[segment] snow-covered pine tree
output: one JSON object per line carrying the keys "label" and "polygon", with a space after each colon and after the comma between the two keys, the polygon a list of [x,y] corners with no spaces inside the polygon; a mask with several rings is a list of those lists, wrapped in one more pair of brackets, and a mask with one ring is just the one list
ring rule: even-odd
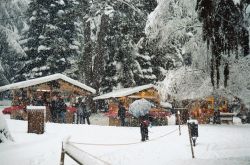
{"label": "snow-covered pine tree", "polygon": [[[0,86],[3,86],[9,84],[9,82],[5,76],[4,74],[4,70],[1,63],[2,61],[1,59],[0,62]],[[2,45],[0,45],[0,55],[3,49]]]}
{"label": "snow-covered pine tree", "polygon": [[[0,62],[0,86],[3,86],[9,84],[9,82],[5,76],[4,74],[4,70],[2,66],[1,65],[1,59]],[[0,48],[0,53],[1,51],[1,46]]]}
{"label": "snow-covered pine tree", "polygon": [[147,42],[145,38],[143,36],[140,41],[137,43],[137,47],[138,51],[136,54],[136,62],[138,66],[136,67],[140,68],[134,73],[135,77],[135,80],[138,86],[139,85],[152,84],[156,82],[156,77],[153,73],[153,66],[152,66],[150,54],[149,55],[150,50],[148,49],[149,45],[147,45]]}
{"label": "snow-covered pine tree", "polygon": [[[134,0],[129,2],[121,1],[108,1],[94,0],[88,2],[86,11],[84,27],[85,30],[84,49],[83,57],[81,61],[82,64],[86,64],[82,70],[87,84],[97,86],[101,86],[100,93],[112,91],[112,89],[127,86],[140,85],[142,81],[138,79],[138,81],[134,81],[134,74],[137,74],[140,67],[136,61],[137,48],[136,44],[144,35],[143,29],[144,29],[148,12],[154,8],[152,4],[156,5],[156,1],[152,0],[146,2],[139,0]],[[107,16],[106,22],[107,26],[102,23],[103,15]],[[142,11],[145,7],[146,12]],[[106,42],[102,42],[103,39]],[[101,47],[102,51],[99,51]]]}
{"label": "snow-covered pine tree", "polygon": [[118,43],[119,49],[119,50],[116,55],[115,58],[117,65],[116,69],[117,71],[116,75],[117,77],[117,86],[115,87],[120,88],[125,87],[125,88],[129,87],[136,86],[136,83],[134,79],[134,72],[139,68],[136,68],[135,57],[135,46],[136,46],[131,39],[132,37],[132,36],[128,34],[126,35],[125,35],[120,38],[122,40]]}
{"label": "snow-covered pine tree", "polygon": [[27,56],[22,57],[19,59],[20,63],[24,63],[23,67],[15,77],[15,81],[19,81],[28,79],[34,77],[30,73],[36,74],[34,69],[36,66],[40,67],[39,63],[44,63],[44,59],[41,58],[40,51],[38,51],[38,47],[40,46],[40,42],[44,39],[44,29],[46,24],[48,23],[49,15],[48,11],[45,9],[49,7],[46,1],[38,1],[34,0],[32,1],[31,1],[27,10],[27,14],[26,14],[28,18],[27,21],[28,26],[29,24],[29,29],[26,30],[28,31],[24,31],[25,38],[24,36],[23,38],[23,45],[26,55]]}
{"label": "snow-covered pine tree", "polygon": [[113,87],[117,86],[116,67],[115,59],[114,57],[116,50],[116,35],[115,37],[116,31],[117,26],[114,26],[114,20],[115,22],[113,15],[109,17],[107,23],[108,23],[107,26],[106,41],[107,45],[107,54],[105,58],[105,62],[104,75],[102,78],[101,82],[101,86],[100,93],[104,93],[111,92]]}
{"label": "snow-covered pine tree", "polygon": [[21,30],[25,28],[26,24],[24,20],[24,13],[27,9],[28,3],[27,1],[17,0],[11,0],[5,1],[1,0],[0,3],[0,50],[0,59],[3,70],[3,77],[7,77],[5,78],[10,81],[16,73],[20,68],[20,65],[15,65],[17,61],[19,56],[23,56],[25,54],[21,47],[19,42],[18,41],[20,37],[19,35]]}
{"label": "snow-covered pine tree", "polygon": [[90,21],[86,21],[85,23],[84,34],[84,51],[82,55],[82,58],[80,62],[80,66],[79,69],[83,68],[82,69],[82,74],[84,78],[85,84],[88,85],[92,86],[93,71],[92,68],[93,64],[92,59],[92,51],[93,49],[91,37],[91,23]]}
{"label": "snow-covered pine tree", "polygon": [[97,33],[96,45],[95,50],[95,56],[93,64],[93,87],[96,89],[100,89],[101,83],[102,78],[104,73],[105,73],[104,69],[105,67],[104,62],[106,54],[106,36],[108,29],[107,30],[108,20],[109,18],[107,17],[109,16],[104,13],[103,13],[100,18],[100,23],[99,30]]}
{"label": "snow-covered pine tree", "polygon": [[[145,37],[144,28],[146,24],[145,20],[150,13],[154,10],[158,3],[154,0],[143,1],[141,0],[135,0],[134,2],[135,6],[143,12],[143,15],[135,15],[135,22],[140,26],[136,26],[134,34],[132,31],[132,36],[136,36],[134,41],[137,43],[136,49],[136,54],[135,61],[137,65],[137,69],[134,73],[135,81],[137,85],[143,85],[156,82],[156,77],[153,73],[153,67],[151,62],[152,60],[151,54],[149,49],[149,45],[147,43],[147,38]],[[142,19],[138,18],[140,17],[144,18]]]}
{"label": "snow-covered pine tree", "polygon": [[[105,5],[109,1],[93,0],[92,1],[86,0],[81,0],[80,3],[80,11],[81,15],[80,18],[83,34],[83,40],[80,41],[82,45],[82,53],[79,60],[79,74],[80,76],[82,81],[86,84],[91,86],[95,88],[97,88],[93,86],[100,86],[98,85],[100,82],[100,78],[95,78],[97,79],[93,78],[96,77],[103,76],[97,74],[99,69],[103,71],[104,66],[100,63],[96,61],[100,60],[104,58],[101,57],[103,52],[99,51],[98,55],[99,59],[96,59],[97,49],[101,48],[103,47],[102,43],[106,44],[103,42],[103,30],[100,28],[101,18],[104,13],[105,9]],[[94,70],[96,70],[95,74],[94,75]],[[98,38],[98,34],[99,36],[99,41]]]}
{"label": "snow-covered pine tree", "polygon": [[[151,58],[151,62],[153,67],[153,72],[159,82],[164,79],[167,71],[174,68],[178,68],[184,65],[192,65],[192,61],[189,59],[197,52],[203,54],[203,52],[199,52],[200,47],[202,47],[202,43],[196,42],[189,42],[199,33],[200,26],[198,21],[194,10],[195,4],[192,0],[163,0],[158,2],[158,4],[156,8],[148,17],[147,23],[145,28],[145,32],[147,40],[147,48]],[[196,44],[197,51],[189,49]]]}
{"label": "snow-covered pine tree", "polygon": [[78,80],[79,80],[87,85],[91,85],[92,79],[91,81],[92,69],[92,65],[91,46],[91,41],[90,37],[91,33],[90,26],[90,21],[87,21],[89,12],[89,5],[88,0],[80,0],[79,3],[79,8],[78,14],[79,12],[79,18],[77,24],[79,26],[78,31],[78,39],[80,43],[80,54],[78,62],[78,71],[79,75]]}
{"label": "snow-covered pine tree", "polygon": [[151,65],[149,55],[139,54],[138,51],[138,43],[144,36],[144,29],[146,22],[146,18],[148,14],[152,11],[156,4],[156,1],[152,0],[146,2],[139,0],[133,0],[135,1],[125,2],[121,1],[112,3],[113,10],[109,23],[110,31],[108,32],[107,39],[108,47],[107,45],[108,57],[104,60],[106,60],[106,64],[105,69],[107,69],[104,73],[101,91],[105,93],[117,88],[125,87],[129,87],[149,83],[153,83],[152,79],[153,75],[150,69]]}
{"label": "snow-covered pine tree", "polygon": [[21,69],[19,73],[16,77],[16,81],[44,76],[56,73],[66,73],[73,77],[77,76],[71,72],[72,66],[75,62],[75,58],[79,56],[79,43],[77,40],[77,32],[75,22],[77,22],[77,13],[74,12],[79,4],[76,0],[52,0],[54,1],[46,0],[32,0],[29,5],[27,13],[28,17],[29,17],[28,22],[29,28],[25,35],[27,37],[27,41],[25,44],[25,51],[27,56],[21,60],[25,62],[25,66]]}
{"label": "snow-covered pine tree", "polygon": [[67,41],[69,45],[68,44],[68,49],[66,49],[67,56],[69,61],[70,65],[69,69],[65,70],[64,73],[73,78],[78,79],[79,71],[79,61],[82,50],[83,31],[81,26],[83,25],[82,21],[83,20],[79,18],[82,16],[81,11],[82,11],[82,7],[80,4],[79,0],[65,0],[66,7],[65,11],[64,22],[68,22],[67,23],[63,28],[64,34]]}
{"label": "snow-covered pine tree", "polygon": [[133,37],[132,32],[135,27],[131,26],[135,21],[128,16],[133,14],[131,11],[131,7],[128,5],[120,2],[112,3],[114,10],[110,16],[109,25],[109,29],[107,37],[107,44],[108,42],[107,49],[108,55],[105,59],[106,67],[107,71],[105,71],[103,76],[102,83],[101,92],[108,92],[113,90],[117,88],[134,86],[135,84],[134,77],[133,73],[135,68],[135,42],[133,41]]}

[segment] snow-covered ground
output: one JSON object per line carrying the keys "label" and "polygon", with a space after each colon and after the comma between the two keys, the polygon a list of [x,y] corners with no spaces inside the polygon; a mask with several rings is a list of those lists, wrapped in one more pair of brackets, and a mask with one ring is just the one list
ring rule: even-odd
{"label": "snow-covered ground", "polygon": [[[83,158],[86,165],[100,164],[99,163],[115,165],[150,165],[154,164],[159,165],[164,165],[168,164],[175,165],[212,165],[216,164],[221,165],[250,165],[250,125],[199,125],[199,135],[197,145],[194,149],[195,155],[195,159],[191,159],[191,151],[186,126],[182,126],[182,136],[178,135],[178,127],[174,125],[168,126],[154,127],[150,128],[149,136],[150,140],[146,142],[140,142],[140,133],[138,127],[121,127],[90,125],[61,124],[49,123],[46,124],[46,131],[43,135],[27,134],[27,122],[23,121],[11,120],[7,118],[7,123],[15,142],[0,144],[0,159],[1,165],[52,165],[59,164],[62,141],[68,139],[76,150],[73,154],[77,154],[78,157]],[[73,165],[78,164],[66,155],[65,161],[65,165]],[[98,116],[95,116],[93,122],[97,124]],[[105,122],[106,119],[101,121]]]}

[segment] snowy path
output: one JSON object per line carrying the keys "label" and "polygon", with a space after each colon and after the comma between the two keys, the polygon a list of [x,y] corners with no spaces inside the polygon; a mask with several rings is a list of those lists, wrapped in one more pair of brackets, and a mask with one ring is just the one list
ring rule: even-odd
{"label": "snowy path", "polygon": [[[205,125],[199,126],[199,136],[195,150],[195,157],[192,161],[186,125],[182,127],[182,134],[180,137],[178,134],[177,126],[152,127],[149,134],[151,141],[141,143],[139,128],[117,127],[112,127],[92,125],[54,124],[49,122],[46,126],[46,133],[43,135],[27,134],[27,122],[11,120],[7,120],[11,132],[15,139],[15,143],[10,144],[0,144],[0,162],[4,165],[20,165],[20,161],[24,165],[50,165],[59,164],[61,147],[62,140],[70,136],[69,141],[76,142],[74,145],[81,150],[97,157],[101,160],[113,165],[150,165],[154,164],[159,165],[164,165],[168,164],[175,165],[212,165],[216,164],[221,165],[250,165],[250,125]],[[77,164],[67,156],[64,164],[69,165]],[[80,144],[76,143],[89,143],[92,145]]]}

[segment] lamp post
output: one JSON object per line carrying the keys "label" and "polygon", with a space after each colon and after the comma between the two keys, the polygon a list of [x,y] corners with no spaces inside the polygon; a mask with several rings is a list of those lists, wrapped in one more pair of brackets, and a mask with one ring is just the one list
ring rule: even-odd
{"label": "lamp post", "polygon": [[180,122],[180,111],[179,110],[177,111],[178,119],[179,131],[179,137],[181,135],[181,131]]}

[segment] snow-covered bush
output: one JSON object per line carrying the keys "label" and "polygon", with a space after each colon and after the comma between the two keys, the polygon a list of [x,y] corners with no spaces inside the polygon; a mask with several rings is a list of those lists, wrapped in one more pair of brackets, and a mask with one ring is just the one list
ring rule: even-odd
{"label": "snow-covered bush", "polygon": [[0,143],[3,143],[9,141],[13,141],[13,139],[11,135],[7,126],[7,124],[5,120],[5,119],[1,113],[0,114]]}
{"label": "snow-covered bush", "polygon": [[[192,0],[162,0],[158,1],[158,5],[154,11],[149,15],[145,29],[145,33],[148,39],[153,51],[153,64],[156,65],[154,69],[159,70],[160,74],[164,75],[169,69],[178,68],[184,65],[187,66],[193,66],[196,68],[202,69],[207,68],[207,55],[205,43],[202,42],[202,32],[201,23],[199,23],[195,9],[196,2]],[[157,64],[154,61],[159,61]]]}
{"label": "snow-covered bush", "polygon": [[162,101],[166,99],[167,95],[170,95],[174,97],[179,100],[188,99],[192,99],[203,98],[213,94],[216,92],[216,94],[223,96],[231,100],[235,96],[241,99],[244,104],[250,109],[250,100],[249,102],[250,94],[250,55],[249,55],[239,60],[235,61],[229,65],[230,69],[230,74],[229,78],[228,87],[224,89],[223,83],[219,83],[222,85],[218,89],[214,90],[212,86],[209,74],[205,73],[201,70],[194,69],[190,67],[182,67],[178,69],[169,71],[166,75],[164,82],[159,83],[161,96],[162,96]]}

